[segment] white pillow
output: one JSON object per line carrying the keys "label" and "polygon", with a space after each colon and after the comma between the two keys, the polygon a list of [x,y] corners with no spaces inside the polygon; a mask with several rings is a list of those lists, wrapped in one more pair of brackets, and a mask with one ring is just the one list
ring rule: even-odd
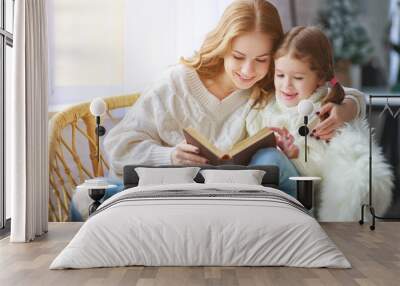
{"label": "white pillow", "polygon": [[138,185],[141,186],[155,185],[176,184],[191,183],[195,183],[194,179],[200,169],[199,167],[192,167],[170,168],[154,168],[138,167],[134,169],[138,175],[139,179]]}
{"label": "white pillow", "polygon": [[208,169],[200,171],[205,180],[205,183],[229,183],[244,184],[257,185],[261,185],[263,177],[266,172],[262,170],[224,170]]}

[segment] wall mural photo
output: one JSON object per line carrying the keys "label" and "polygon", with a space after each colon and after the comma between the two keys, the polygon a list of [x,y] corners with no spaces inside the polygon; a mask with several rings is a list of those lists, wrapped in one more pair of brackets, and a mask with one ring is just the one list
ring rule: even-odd
{"label": "wall mural photo", "polygon": [[[369,204],[370,182],[373,208],[377,217],[400,218],[398,131],[399,98],[389,97],[396,94],[398,82],[400,31],[400,7],[397,1],[353,1],[345,0],[323,1],[309,0],[302,8],[294,1],[237,0],[177,1],[159,1],[157,11],[151,4],[138,1],[96,1],[96,9],[91,9],[94,0],[77,1],[51,0],[48,5],[49,43],[50,47],[49,144],[50,175],[49,216],[50,221],[85,221],[93,213],[112,210],[112,205],[157,198],[161,201],[189,196],[225,198],[245,198],[268,200],[273,196],[283,204],[298,208],[320,221],[360,221],[362,204]],[[203,183],[195,195],[187,185]],[[141,194],[124,191],[132,187],[149,192]],[[372,220],[366,208],[365,221]],[[370,126],[373,130],[373,138],[370,142]],[[371,155],[372,161],[371,175],[369,165]]]}

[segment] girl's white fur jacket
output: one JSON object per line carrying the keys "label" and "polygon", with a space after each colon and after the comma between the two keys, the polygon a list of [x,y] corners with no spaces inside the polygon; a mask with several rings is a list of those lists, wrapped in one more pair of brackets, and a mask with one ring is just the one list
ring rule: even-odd
{"label": "girl's white fur jacket", "polygon": [[[292,161],[296,168],[302,176],[322,176],[322,182],[317,188],[317,218],[322,221],[355,221],[360,219],[361,203],[368,203],[369,181],[369,131],[368,124],[365,119],[357,119],[341,128],[332,140],[328,143],[308,136],[308,161],[304,162],[304,152],[305,148],[304,139],[298,133],[298,128],[302,125],[303,119],[297,112],[297,106],[288,108],[282,103],[274,99],[262,110],[253,109],[246,119],[246,125],[249,135],[254,135],[261,127],[286,127],[295,138],[295,143],[300,149],[300,156]],[[379,146],[373,141],[372,148],[372,202],[377,215],[383,215],[391,203],[392,198],[393,178],[391,167],[387,164]],[[323,87],[317,90],[309,99],[314,102],[315,110],[320,108],[321,99],[326,95],[327,89]],[[314,121],[316,115],[310,115],[310,122]]]}

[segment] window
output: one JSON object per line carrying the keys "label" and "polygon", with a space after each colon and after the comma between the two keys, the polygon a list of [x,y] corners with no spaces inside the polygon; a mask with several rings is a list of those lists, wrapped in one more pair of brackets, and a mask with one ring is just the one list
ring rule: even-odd
{"label": "window", "polygon": [[5,184],[5,130],[6,126],[5,121],[5,100],[6,96],[11,90],[11,78],[12,56],[13,38],[14,4],[14,0],[0,0],[0,80],[0,230],[0,236],[4,233],[9,231],[9,219],[11,215],[10,208],[10,199],[9,201],[10,194],[6,193]]}

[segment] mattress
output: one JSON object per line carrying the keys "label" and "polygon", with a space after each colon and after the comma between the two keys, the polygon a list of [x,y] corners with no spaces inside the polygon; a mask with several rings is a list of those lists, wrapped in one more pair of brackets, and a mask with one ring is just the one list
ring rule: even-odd
{"label": "mattress", "polygon": [[125,190],[105,201],[99,208],[83,225],[75,236],[50,265],[50,269],[110,267],[137,265],[152,266],[277,266],[351,268],[350,264],[343,254],[330,239],[318,223],[297,200],[277,189],[255,185],[223,184],[204,184],[192,183],[157,186],[139,186]]}

